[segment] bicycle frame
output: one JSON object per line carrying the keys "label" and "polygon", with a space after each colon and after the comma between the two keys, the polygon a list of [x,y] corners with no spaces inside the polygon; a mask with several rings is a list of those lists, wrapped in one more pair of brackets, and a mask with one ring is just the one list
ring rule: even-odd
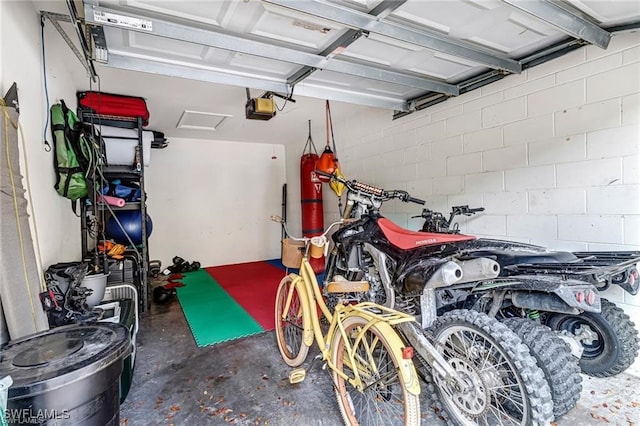
{"label": "bicycle frame", "polygon": [[[360,391],[364,390],[363,379],[360,375],[361,368],[352,368],[354,378],[349,377],[336,367],[331,351],[331,343],[336,332],[342,333],[345,344],[346,358],[344,362],[351,366],[357,365],[361,360],[354,351],[354,347],[363,340],[366,331],[374,324],[382,330],[390,348],[402,362],[400,364],[400,373],[408,392],[418,396],[420,392],[420,385],[411,360],[402,356],[403,349],[406,345],[398,335],[393,326],[401,323],[414,321],[414,317],[373,303],[362,303],[355,305],[338,305],[332,315],[324,301],[314,272],[308,260],[308,241],[300,266],[300,274],[290,274],[292,281],[283,312],[288,312],[292,301],[294,290],[299,291],[303,322],[303,344],[310,347],[315,339],[321,351],[322,357],[329,367]],[[343,325],[343,321],[350,316],[359,316],[365,318],[368,322],[366,327],[358,333],[352,346]],[[323,335],[320,323],[320,317],[317,313],[318,306],[330,324],[327,334]]]}

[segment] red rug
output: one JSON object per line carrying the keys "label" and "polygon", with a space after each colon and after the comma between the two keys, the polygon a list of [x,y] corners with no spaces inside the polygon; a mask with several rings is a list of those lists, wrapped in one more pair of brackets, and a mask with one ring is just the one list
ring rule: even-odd
{"label": "red rug", "polygon": [[285,271],[265,261],[245,263],[204,268],[231,297],[240,305],[267,331],[273,330],[275,326],[274,319],[274,307],[277,288],[281,280],[285,275]]}

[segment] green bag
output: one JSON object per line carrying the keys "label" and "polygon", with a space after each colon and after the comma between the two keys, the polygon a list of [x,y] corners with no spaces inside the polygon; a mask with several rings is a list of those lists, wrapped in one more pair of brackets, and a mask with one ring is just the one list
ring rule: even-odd
{"label": "green bag", "polygon": [[56,181],[54,187],[60,195],[71,200],[74,213],[76,201],[87,197],[89,191],[87,178],[92,172],[96,165],[96,156],[91,142],[81,130],[81,126],[75,113],[67,108],[63,100],[51,107],[51,128],[54,144],[54,167],[56,175]]}

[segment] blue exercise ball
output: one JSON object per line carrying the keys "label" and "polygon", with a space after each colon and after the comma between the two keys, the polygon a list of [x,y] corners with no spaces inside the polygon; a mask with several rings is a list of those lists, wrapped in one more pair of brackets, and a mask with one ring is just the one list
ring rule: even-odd
{"label": "blue exercise ball", "polygon": [[[107,236],[116,242],[128,246],[132,241],[134,245],[142,244],[144,240],[142,233],[141,211],[137,210],[132,210],[128,211],[116,211],[113,216],[108,219],[106,226],[106,232]],[[153,226],[150,216],[146,214],[146,225],[147,237],[151,234]]]}

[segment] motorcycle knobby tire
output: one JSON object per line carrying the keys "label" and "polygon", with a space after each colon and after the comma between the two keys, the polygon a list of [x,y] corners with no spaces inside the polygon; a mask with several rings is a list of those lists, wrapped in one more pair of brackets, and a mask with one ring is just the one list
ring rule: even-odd
{"label": "motorcycle knobby tire", "polygon": [[[480,340],[492,346],[491,350],[494,354],[497,349],[504,358],[493,368],[508,369],[507,375],[489,375],[492,377],[511,378],[516,380],[524,392],[522,395],[524,407],[523,417],[518,421],[506,421],[500,424],[544,426],[549,425],[553,419],[553,403],[550,388],[543,372],[538,366],[535,359],[528,348],[517,335],[505,325],[483,313],[469,310],[453,310],[437,318],[433,326],[429,328],[430,333],[435,337],[436,341],[442,343],[441,338],[451,334],[459,336],[469,333],[482,336]],[[431,400],[435,402],[432,406],[445,423],[458,425],[474,423],[483,424],[492,424],[496,419],[490,417],[497,411],[488,408],[479,418],[471,418],[459,412],[451,403],[447,403],[446,392],[433,382],[427,384],[427,392],[431,394]],[[491,370],[491,366],[485,365],[486,360],[478,367]],[[490,397],[488,401],[492,403],[497,402],[495,395]],[[493,385],[481,387],[486,391],[495,392],[488,389]],[[490,415],[486,419],[483,415]]]}
{"label": "motorcycle knobby tire", "polygon": [[544,373],[551,390],[551,394],[554,404],[554,415],[556,419],[562,416],[572,409],[578,402],[582,389],[582,378],[578,361],[572,354],[569,345],[552,330],[548,327],[531,320],[523,318],[510,318],[502,322],[520,337],[525,345],[529,347],[531,353]]}
{"label": "motorcycle knobby tire", "polygon": [[584,351],[580,360],[580,366],[583,373],[595,377],[611,377],[624,371],[634,362],[638,353],[638,331],[628,315],[620,308],[605,299],[601,299],[601,313],[587,312],[577,315],[554,313],[546,316],[545,325],[556,331],[561,331],[565,330],[572,334],[579,334],[587,330],[594,335],[588,341],[582,341]]}

